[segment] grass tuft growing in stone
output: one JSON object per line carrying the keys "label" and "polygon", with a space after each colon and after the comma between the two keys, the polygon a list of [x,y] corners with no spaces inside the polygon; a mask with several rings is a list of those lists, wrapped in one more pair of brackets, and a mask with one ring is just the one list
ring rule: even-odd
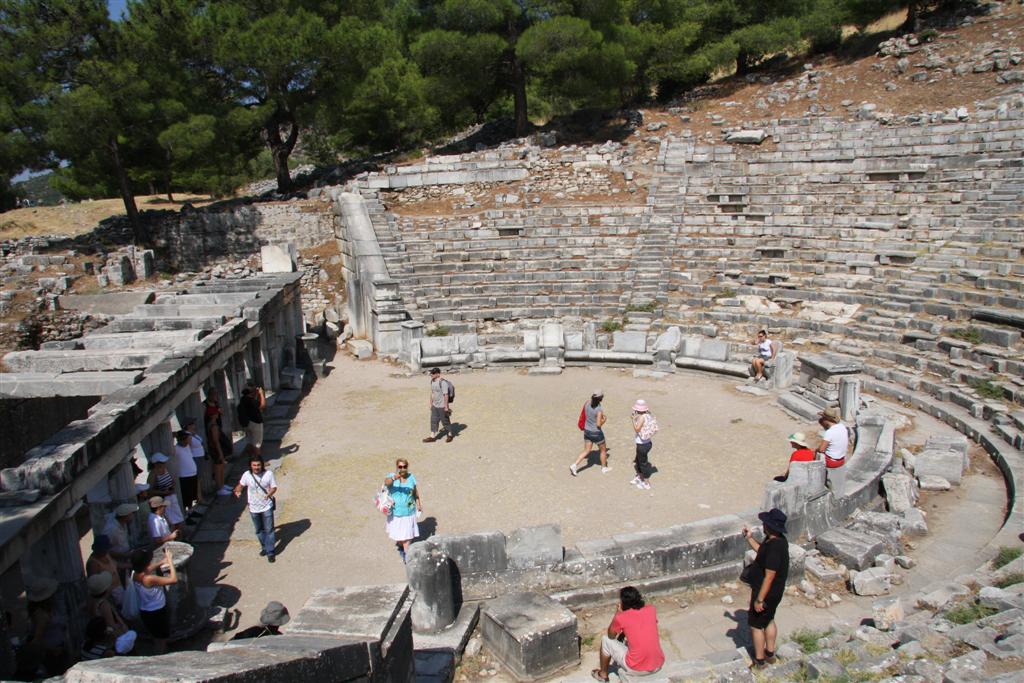
{"label": "grass tuft growing in stone", "polygon": [[844,667],[847,667],[858,659],[855,652],[848,648],[842,648],[836,652],[834,657],[837,663],[838,663]]}
{"label": "grass tuft growing in stone", "polygon": [[994,584],[997,588],[1004,588],[1024,582],[1024,573],[1020,572],[1013,572],[1008,574]]}
{"label": "grass tuft growing in stone", "polygon": [[657,308],[657,303],[653,301],[643,304],[630,304],[625,311],[630,312],[640,312],[653,313]]}
{"label": "grass tuft growing in stone", "polygon": [[1020,557],[1024,553],[1024,549],[1020,548],[1005,546],[1001,546],[996,556],[992,561],[992,565],[994,569],[999,569]]}
{"label": "grass tuft growing in stone", "polygon": [[996,613],[998,610],[975,603],[971,602],[958,605],[948,610],[945,614],[945,618],[949,621],[956,624],[961,625],[973,622]]}
{"label": "grass tuft growing in stone", "polygon": [[601,325],[601,329],[603,332],[610,333],[621,330],[623,326],[621,322],[616,320],[605,320]]}
{"label": "grass tuft growing in stone", "polygon": [[831,633],[831,631],[816,631],[809,629],[799,629],[790,634],[790,640],[800,646],[802,651],[806,654],[812,654],[820,649],[818,642],[821,638],[825,637]]}
{"label": "grass tuft growing in stone", "polygon": [[426,331],[426,336],[431,337],[440,337],[449,335],[450,331],[448,327],[442,325],[438,325]]}
{"label": "grass tuft growing in stone", "polygon": [[978,344],[982,343],[982,339],[980,331],[974,327],[968,327],[964,328],[958,328],[950,332],[948,336],[974,344]]}
{"label": "grass tuft growing in stone", "polygon": [[982,398],[993,399],[1002,399],[1005,397],[1003,389],[999,386],[987,379],[976,379],[970,381],[969,384]]}

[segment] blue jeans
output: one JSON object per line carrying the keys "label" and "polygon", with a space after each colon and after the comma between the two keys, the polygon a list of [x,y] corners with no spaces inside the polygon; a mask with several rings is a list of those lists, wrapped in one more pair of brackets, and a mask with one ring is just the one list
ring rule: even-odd
{"label": "blue jeans", "polygon": [[272,509],[257,513],[249,511],[254,525],[256,535],[261,543],[263,551],[269,556],[273,556],[276,542],[274,528],[274,511]]}

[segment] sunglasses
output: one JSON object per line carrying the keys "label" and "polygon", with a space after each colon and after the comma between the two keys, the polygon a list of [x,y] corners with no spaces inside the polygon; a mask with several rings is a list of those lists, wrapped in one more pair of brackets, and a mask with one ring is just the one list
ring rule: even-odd
{"label": "sunglasses", "polygon": [[406,470],[408,469],[408,465],[399,465],[396,467],[400,470]]}

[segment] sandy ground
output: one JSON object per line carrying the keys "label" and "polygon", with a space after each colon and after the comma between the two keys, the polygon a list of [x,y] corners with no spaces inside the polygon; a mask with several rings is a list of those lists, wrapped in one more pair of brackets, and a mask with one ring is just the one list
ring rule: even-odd
{"label": "sandy ground", "polygon": [[[736,382],[697,374],[661,380],[634,378],[629,370],[572,368],[559,376],[530,376],[518,371],[483,371],[452,375],[457,392],[453,415],[461,430],[453,443],[421,443],[429,428],[427,376],[413,376],[379,362],[357,362],[339,355],[332,372],[307,395],[280,446],[278,539],[280,556],[273,566],[260,558],[251,524],[240,502],[218,503],[204,525],[228,513],[235,522],[230,544],[199,544],[194,569],[195,585],[221,585],[223,598],[239,611],[240,627],[254,623],[267,600],[277,599],[296,612],[317,586],[404,582],[404,566],[384,531],[384,517],[373,507],[373,496],[398,456],[409,459],[424,501],[423,534],[500,530],[554,522],[561,524],[564,545],[626,531],[650,529],[758,507],[764,481],[784,470],[789,451],[785,436],[798,429],[812,429],[783,414],[768,397],[755,398],[735,391]],[[576,423],[582,402],[596,389],[604,390],[611,473],[589,466],[573,479],[567,468],[583,447]],[[633,448],[628,415],[636,397],[646,398],[661,425],[650,460],[659,469],[652,477],[653,490],[644,492],[631,486]]]}
{"label": "sandy ground", "polygon": [[[45,206],[15,209],[0,214],[0,239],[15,239],[32,235],[47,235],[51,234],[76,235],[91,231],[102,219],[125,214],[124,204],[120,198],[111,198],[68,203],[63,206]],[[174,194],[174,201],[167,201],[166,195],[141,195],[135,197],[138,211],[155,210],[179,210],[186,201],[198,207],[208,204],[213,200],[207,195],[186,194]]]}

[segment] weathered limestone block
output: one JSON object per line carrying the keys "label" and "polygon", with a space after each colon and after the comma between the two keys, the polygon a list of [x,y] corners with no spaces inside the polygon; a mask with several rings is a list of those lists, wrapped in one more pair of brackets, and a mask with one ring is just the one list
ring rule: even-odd
{"label": "weathered limestone block", "polygon": [[915,603],[918,608],[933,610],[941,610],[955,600],[970,595],[971,591],[967,586],[953,582],[942,582],[928,585],[916,595]]}
{"label": "weathered limestone block", "polygon": [[497,658],[511,671],[518,680],[529,681],[547,677],[565,668],[578,665],[579,649],[576,617],[571,611],[546,596],[535,593],[520,592],[509,594],[487,602],[481,612],[481,628],[484,641]]}
{"label": "weathered limestone block", "polygon": [[562,561],[564,552],[560,527],[557,523],[539,526],[514,529],[508,535],[506,541],[506,550],[508,566],[513,569],[521,569],[554,564]]}
{"label": "weathered limestone block", "polygon": [[725,341],[711,340],[702,340],[697,353],[697,357],[707,360],[724,361],[728,361],[728,345]]}
{"label": "weathered limestone block", "polygon": [[887,595],[891,589],[890,571],[880,567],[872,567],[863,571],[859,571],[852,575],[851,584],[855,594],[864,596]]}
{"label": "weathered limestone block", "polygon": [[744,129],[727,134],[725,140],[727,143],[736,144],[753,144],[758,145],[762,143],[767,136],[767,134],[764,129]]}
{"label": "weathered limestone block", "polygon": [[483,572],[504,572],[508,566],[505,536],[499,531],[486,531],[469,534],[435,536],[431,539],[453,560],[461,575]]}
{"label": "weathered limestone block", "polygon": [[932,475],[941,477],[953,485],[960,485],[965,465],[963,456],[959,452],[950,450],[925,450],[917,455],[915,466],[915,474],[920,478],[924,476]]}
{"label": "weathered limestone block", "polygon": [[282,630],[289,634],[301,634],[353,639],[380,640],[385,637],[408,596],[408,588],[404,583],[367,586],[350,586],[339,588],[321,588],[314,591],[302,608]]}
{"label": "weathered limestone block", "polygon": [[915,508],[911,508],[902,512],[900,526],[902,532],[908,535],[915,536],[922,536],[928,534],[928,527],[923,512],[919,509]]}
{"label": "weathered limestone block", "polygon": [[658,336],[654,344],[654,352],[667,352],[674,353],[678,351],[682,341],[682,335],[678,326],[673,326]]}
{"label": "weathered limestone block", "polygon": [[612,352],[638,353],[645,353],[647,341],[646,333],[642,332],[620,331],[613,332],[613,341]]}
{"label": "weathered limestone block", "polygon": [[875,627],[882,631],[889,631],[897,623],[901,621],[905,618],[905,613],[900,596],[893,596],[877,599],[872,606],[872,614]]}
{"label": "weathered limestone block", "polygon": [[918,477],[919,486],[921,490],[928,491],[945,491],[950,490],[951,486],[950,482],[941,476],[935,475],[923,475]]}
{"label": "weathered limestone block", "polygon": [[849,567],[860,570],[866,569],[872,565],[875,557],[884,551],[884,545],[877,537],[860,532],[840,528],[830,529],[816,539],[816,545],[822,553],[832,557]]}
{"label": "weathered limestone block", "polygon": [[297,259],[296,249],[294,243],[276,244],[266,245],[261,247],[261,269],[263,273],[295,272]]}
{"label": "weathered limestone block", "polygon": [[914,507],[918,497],[915,490],[913,478],[907,474],[890,472],[882,475],[882,483],[888,507],[891,512],[902,513]]}

